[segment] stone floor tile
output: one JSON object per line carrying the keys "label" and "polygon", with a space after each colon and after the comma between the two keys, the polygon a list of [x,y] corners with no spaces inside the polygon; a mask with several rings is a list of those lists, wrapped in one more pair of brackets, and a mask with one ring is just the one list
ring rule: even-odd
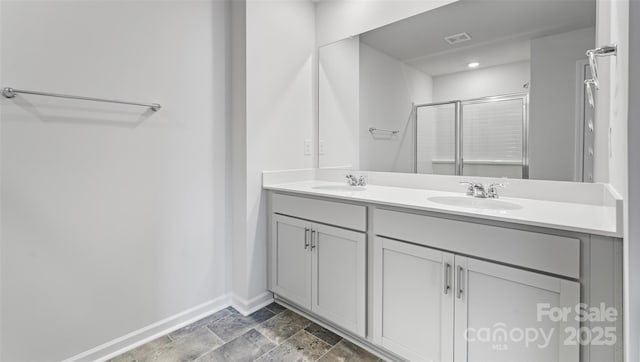
{"label": "stone floor tile", "polygon": [[301,362],[308,361],[315,361],[325,354],[331,347],[325,342],[303,330],[301,330],[276,348],[256,360],[262,362],[272,362],[295,361]]}
{"label": "stone floor tile", "polygon": [[379,361],[379,359],[365,350],[290,310],[274,303],[248,316],[243,316],[236,310],[230,307],[134,349],[112,359],[108,362],[168,362],[189,361],[206,362],[217,361],[250,362],[255,360],[266,361],[313,361],[318,360],[336,362],[344,361],[357,362]]}
{"label": "stone floor tile", "polygon": [[198,359],[197,362],[249,362],[253,361],[270,350],[276,347],[274,343],[254,329],[252,329],[241,336],[227,343],[211,352],[206,354]]}
{"label": "stone floor tile", "polygon": [[266,336],[277,344],[281,343],[309,325],[312,322],[290,310],[286,310],[265,322],[257,326],[256,330]]}
{"label": "stone floor tile", "polygon": [[170,343],[164,345],[147,355],[137,360],[139,362],[185,362],[192,361],[212,350],[224,344],[224,342],[214,334],[207,327],[202,327],[186,335],[179,339]]}
{"label": "stone floor tile", "polygon": [[226,317],[216,321],[214,323],[208,324],[208,328],[225,342],[228,342],[243,334],[252,328],[263,322],[268,320],[276,314],[265,308],[263,308],[248,316],[243,316],[240,314],[232,314]]}
{"label": "stone floor tile", "polygon": [[133,349],[127,352],[109,360],[106,362],[130,362],[139,360],[143,358],[162,346],[171,342],[171,339],[165,335],[147,343]]}
{"label": "stone floor tile", "polygon": [[338,343],[326,354],[318,361],[325,362],[375,362],[379,361],[379,358],[362,348],[344,339]]}
{"label": "stone floor tile", "polygon": [[286,308],[281,305],[274,302],[269,305],[264,308],[266,308],[275,314],[278,314],[287,310]]}
{"label": "stone floor tile", "polygon": [[231,315],[238,312],[232,309],[226,308],[211,315],[170,333],[168,335],[172,340],[176,340],[181,338],[204,326],[215,322],[221,319]]}
{"label": "stone floor tile", "polygon": [[336,344],[343,339],[342,337],[314,323],[313,323],[308,326],[305,329],[307,332],[322,340],[332,346]]}

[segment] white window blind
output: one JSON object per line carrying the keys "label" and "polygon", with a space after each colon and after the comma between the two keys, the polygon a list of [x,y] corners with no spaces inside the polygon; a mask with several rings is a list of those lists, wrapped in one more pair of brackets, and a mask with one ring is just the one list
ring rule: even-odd
{"label": "white window blind", "polygon": [[463,104],[462,118],[463,130],[463,158],[465,163],[469,162],[518,163],[522,163],[523,135],[523,99],[513,99],[467,104]]}

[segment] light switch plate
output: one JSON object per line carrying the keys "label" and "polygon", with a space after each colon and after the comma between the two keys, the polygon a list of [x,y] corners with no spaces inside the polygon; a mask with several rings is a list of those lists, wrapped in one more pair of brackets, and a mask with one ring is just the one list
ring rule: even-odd
{"label": "light switch plate", "polygon": [[325,142],[324,140],[320,140],[319,143],[319,153],[320,155],[324,155],[325,153]]}
{"label": "light switch plate", "polygon": [[312,141],[309,139],[308,139],[304,141],[304,154],[307,155],[312,155]]}

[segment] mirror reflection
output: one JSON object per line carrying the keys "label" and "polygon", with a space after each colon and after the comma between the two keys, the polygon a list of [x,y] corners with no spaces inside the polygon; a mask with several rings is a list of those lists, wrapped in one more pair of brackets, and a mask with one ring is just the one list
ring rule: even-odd
{"label": "mirror reflection", "polygon": [[542,179],[572,181],[593,181],[593,112],[586,99],[584,80],[590,77],[586,52],[595,45],[595,1],[502,1],[462,0],[434,10],[346,39],[319,48],[319,166],[326,168],[349,168],[353,170]]}

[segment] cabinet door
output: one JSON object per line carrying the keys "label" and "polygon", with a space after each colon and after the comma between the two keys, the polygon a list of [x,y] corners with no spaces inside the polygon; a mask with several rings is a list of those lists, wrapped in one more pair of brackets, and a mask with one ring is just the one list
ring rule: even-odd
{"label": "cabinet door", "polygon": [[453,301],[453,266],[454,258],[452,254],[429,248],[379,237],[375,240],[374,271],[375,275],[374,294],[375,301],[374,312],[374,340],[389,350],[411,361],[436,361],[441,362],[453,360],[453,332],[454,324]]}
{"label": "cabinet door", "polygon": [[312,229],[312,238],[311,242],[312,254],[312,291],[313,301],[312,310],[317,314],[361,336],[365,337],[366,317],[366,235],[362,233],[325,225],[313,224]]}
{"label": "cabinet door", "polygon": [[311,273],[310,233],[311,224],[306,221],[276,214],[273,218],[272,237],[272,278],[273,292],[304,308],[311,308]]}
{"label": "cabinet door", "polygon": [[539,362],[551,361],[566,362],[579,361],[579,345],[564,344],[569,335],[564,328],[578,330],[579,324],[575,319],[575,314],[568,313],[566,320],[550,318],[548,314],[539,311],[554,311],[559,312],[561,307],[573,311],[579,302],[579,283],[528,271],[456,255],[455,326],[455,361],[483,362],[487,361],[498,362],[502,361]]}

